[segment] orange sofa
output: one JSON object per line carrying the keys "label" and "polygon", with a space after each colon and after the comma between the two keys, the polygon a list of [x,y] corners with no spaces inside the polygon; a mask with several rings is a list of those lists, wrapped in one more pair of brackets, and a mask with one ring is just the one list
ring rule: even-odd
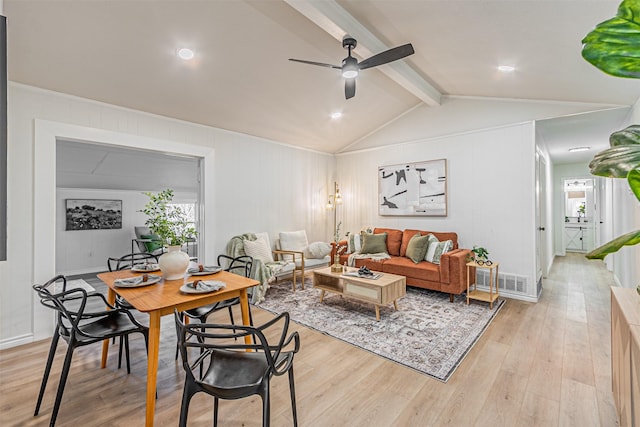
{"label": "orange sofa", "polygon": [[[369,258],[355,259],[355,267],[365,266],[372,270],[405,276],[407,285],[422,288],[448,293],[452,302],[455,295],[460,295],[467,290],[467,270],[466,263],[471,251],[459,248],[457,234],[453,232],[435,232],[409,229],[403,230],[384,228],[374,228],[374,234],[387,233],[386,244],[390,259],[376,260]],[[416,264],[409,258],[405,256],[409,241],[418,231],[422,236],[431,233],[440,241],[452,240],[454,249],[441,255],[440,264],[436,264],[426,261],[422,261]],[[340,255],[340,263],[344,265],[348,260],[350,254],[344,253]],[[347,244],[346,240],[339,242],[339,247]],[[471,274],[475,274],[475,269],[472,270]]]}

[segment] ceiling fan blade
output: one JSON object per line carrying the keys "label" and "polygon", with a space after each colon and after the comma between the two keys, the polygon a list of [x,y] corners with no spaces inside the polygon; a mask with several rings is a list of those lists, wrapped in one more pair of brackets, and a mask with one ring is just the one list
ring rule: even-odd
{"label": "ceiling fan blade", "polygon": [[345,99],[349,99],[355,96],[356,86],[356,79],[354,78],[347,78],[349,79],[345,79]]}
{"label": "ceiling fan blade", "polygon": [[390,49],[375,55],[360,62],[358,65],[361,70],[377,66],[398,60],[410,55],[411,55],[415,52],[411,43],[407,44]]}
{"label": "ceiling fan blade", "polygon": [[337,69],[341,70],[342,69],[340,66],[329,64],[316,62],[304,60],[289,58],[290,61],[292,61],[306,64],[319,66]]}

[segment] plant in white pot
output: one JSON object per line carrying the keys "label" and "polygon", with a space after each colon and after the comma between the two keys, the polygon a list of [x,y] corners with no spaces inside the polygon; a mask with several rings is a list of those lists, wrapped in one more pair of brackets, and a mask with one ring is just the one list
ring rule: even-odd
{"label": "plant in white pot", "polygon": [[167,189],[155,194],[148,192],[143,193],[149,197],[149,201],[141,211],[149,217],[145,223],[154,234],[158,235],[163,244],[169,250],[159,258],[159,265],[165,280],[177,280],[182,279],[189,265],[189,255],[181,250],[183,244],[198,234],[184,209],[171,203],[173,199],[173,190]]}

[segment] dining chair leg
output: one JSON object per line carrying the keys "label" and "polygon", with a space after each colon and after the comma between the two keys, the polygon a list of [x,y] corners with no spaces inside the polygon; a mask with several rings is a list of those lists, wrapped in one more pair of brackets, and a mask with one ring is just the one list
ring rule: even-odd
{"label": "dining chair leg", "polygon": [[[121,369],[122,361],[122,356],[124,341],[124,336],[120,336],[119,341],[118,361],[118,369]],[[115,336],[114,339],[115,341]]]}
{"label": "dining chair leg", "polygon": [[38,415],[42,400],[46,387],[52,364],[59,339],[59,335],[57,329],[52,338],[50,349],[45,369],[37,402],[34,414],[34,416]]}
{"label": "dining chair leg", "polygon": [[216,397],[214,397],[214,421],[213,426],[216,427],[217,427],[218,421],[218,415],[219,403],[219,399]]}
{"label": "dining chair leg", "polygon": [[181,405],[179,424],[179,427],[186,427],[187,423],[188,413],[190,401],[192,397],[196,391],[194,387],[190,385],[188,381],[185,381]]}
{"label": "dining chair leg", "polygon": [[74,349],[74,343],[70,342],[68,347],[63,366],[57,392],[53,410],[50,423],[50,426],[54,426],[58,413],[69,372]]}
{"label": "dining chair leg", "polygon": [[289,380],[291,399],[292,408],[293,420],[294,427],[297,427],[297,414],[296,403],[295,392],[294,379],[293,366],[291,366],[289,370]]}
{"label": "dining chair leg", "polygon": [[267,379],[263,385],[262,397],[263,403],[263,427],[270,427],[270,387],[269,382]]}
{"label": "dining chair leg", "polygon": [[124,341],[125,350],[125,354],[127,369],[127,374],[130,374],[130,360],[129,341],[129,336],[127,335],[123,335]]}

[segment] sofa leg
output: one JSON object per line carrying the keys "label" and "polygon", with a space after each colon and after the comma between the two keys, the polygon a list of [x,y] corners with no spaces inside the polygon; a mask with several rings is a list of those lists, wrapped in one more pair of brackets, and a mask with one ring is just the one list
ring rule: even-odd
{"label": "sofa leg", "polygon": [[454,301],[454,294],[450,293],[449,295],[450,299],[450,303],[453,303]]}

